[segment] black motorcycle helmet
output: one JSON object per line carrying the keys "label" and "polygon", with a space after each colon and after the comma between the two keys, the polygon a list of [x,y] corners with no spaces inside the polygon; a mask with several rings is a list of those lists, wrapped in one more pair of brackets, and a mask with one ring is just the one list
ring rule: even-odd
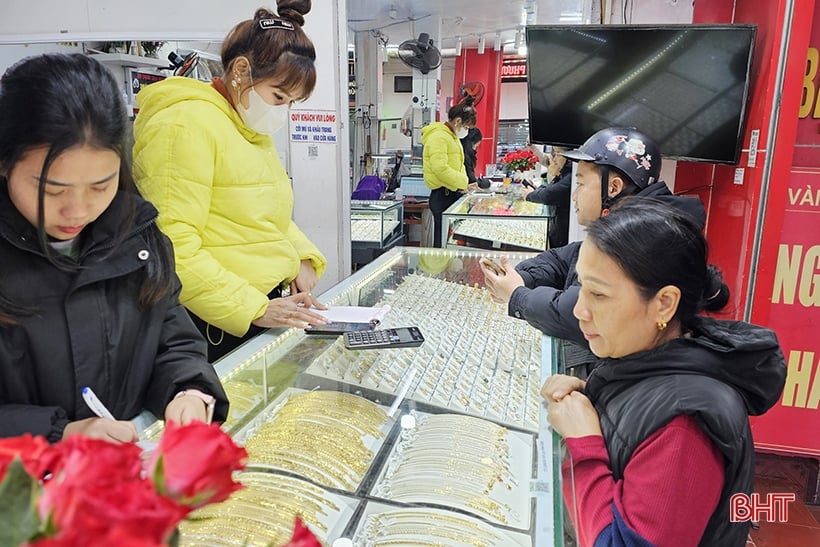
{"label": "black motorcycle helmet", "polygon": [[614,168],[640,191],[659,180],[661,165],[661,155],[659,149],[649,137],[635,128],[621,127],[611,127],[596,132],[579,148],[562,153],[562,155],[573,161],[588,161],[604,167],[602,174],[602,205],[604,209],[610,207],[612,199],[608,197],[605,183],[608,179],[608,168]]}

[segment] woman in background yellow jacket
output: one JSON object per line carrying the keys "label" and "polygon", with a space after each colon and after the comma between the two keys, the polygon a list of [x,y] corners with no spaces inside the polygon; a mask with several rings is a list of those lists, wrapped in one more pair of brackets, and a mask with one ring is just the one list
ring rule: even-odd
{"label": "woman in background yellow jacket", "polygon": [[460,139],[467,135],[469,129],[475,126],[477,119],[476,112],[471,100],[452,106],[448,112],[448,122],[434,122],[421,129],[423,149],[423,174],[426,185],[431,188],[429,207],[434,219],[434,247],[442,247],[442,213],[460,197],[468,188],[469,181],[464,164],[464,154]]}
{"label": "woman in background yellow jacket", "polygon": [[[140,110],[135,122],[134,171],[139,190],[159,209],[159,226],[174,243],[177,272],[182,282],[181,301],[209,340],[209,358],[212,362],[266,327],[322,324],[323,318],[309,309],[320,304],[310,294],[326,266],[326,259],[292,221],[293,195],[288,176],[280,161],[270,134],[287,124],[290,104],[307,98],[315,87],[314,47],[301,28],[312,3],[308,0],[279,0],[278,15],[259,8],[252,19],[237,24],[223,42],[222,59],[225,73],[210,84],[178,76],[147,86],[137,97]],[[290,285],[291,297],[281,298],[281,288]]]}

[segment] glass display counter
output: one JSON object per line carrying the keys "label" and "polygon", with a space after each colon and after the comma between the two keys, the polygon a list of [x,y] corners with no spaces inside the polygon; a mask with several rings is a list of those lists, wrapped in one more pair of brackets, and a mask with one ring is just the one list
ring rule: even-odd
{"label": "glass display counter", "polygon": [[383,200],[351,200],[351,240],[353,244],[382,248],[392,245],[402,236],[403,212],[403,201]]}
{"label": "glass display counter", "polygon": [[[308,336],[300,329],[269,329],[215,363],[232,405],[224,428],[249,451],[248,467],[236,477],[246,486],[223,503],[207,506],[181,525],[180,545],[274,545],[287,542],[296,513],[326,546],[347,537],[346,545],[441,545],[534,546],[563,544],[562,505],[559,484],[559,454],[557,438],[547,427],[539,388],[555,367],[552,341],[523,321],[508,317],[504,306],[493,302],[484,286],[479,261],[486,251],[395,247],[318,298],[329,306],[390,306],[379,328],[418,325],[426,339],[420,348],[347,350],[341,337]],[[506,256],[515,264],[532,253],[492,253],[495,258]]]}
{"label": "glass display counter", "polygon": [[442,214],[442,240],[448,247],[463,246],[504,251],[544,251],[547,247],[550,222],[554,215],[554,207],[524,200],[515,188],[505,194],[476,192],[464,195]]}
{"label": "glass display counter", "polygon": [[403,200],[351,200],[351,254],[352,264],[356,267],[369,263],[387,250],[404,242],[404,232],[403,227],[404,219]]}

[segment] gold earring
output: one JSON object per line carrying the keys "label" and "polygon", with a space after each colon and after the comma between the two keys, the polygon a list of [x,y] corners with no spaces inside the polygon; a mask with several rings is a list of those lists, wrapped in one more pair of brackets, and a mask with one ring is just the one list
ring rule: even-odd
{"label": "gold earring", "polygon": [[665,321],[660,321],[658,322],[657,323],[657,327],[658,331],[662,331],[666,329],[667,327],[667,322]]}
{"label": "gold earring", "polygon": [[231,82],[231,87],[232,85],[233,89],[237,89],[241,81],[242,80],[238,77],[235,77]]}

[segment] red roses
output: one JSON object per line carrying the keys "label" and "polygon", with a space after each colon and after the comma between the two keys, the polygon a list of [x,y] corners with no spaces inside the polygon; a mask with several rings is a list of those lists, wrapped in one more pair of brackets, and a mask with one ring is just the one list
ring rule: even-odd
{"label": "red roses", "polygon": [[173,423],[169,423],[157,449],[151,457],[149,464],[157,488],[162,494],[170,497],[191,508],[197,508],[208,504],[225,500],[232,492],[241,488],[240,484],[233,481],[232,472],[244,468],[244,462],[247,458],[247,453],[244,448],[238,447],[228,435],[214,435],[212,431],[219,430],[219,426],[214,424],[207,426],[201,422],[198,427],[179,426]]}
{"label": "red roses", "polygon": [[179,522],[197,507],[224,500],[242,486],[232,479],[233,472],[244,468],[247,453],[216,425],[194,422],[184,427],[168,423],[158,448],[150,458],[148,468],[143,470],[141,449],[133,444],[116,444],[75,435],[51,446],[44,439],[30,435],[9,439],[0,439],[0,545],[28,545],[32,547],[55,547],[109,545],[140,547],[167,545],[174,535]]}
{"label": "red roses", "polygon": [[530,149],[519,149],[508,152],[500,159],[500,163],[508,166],[509,169],[515,171],[526,171],[534,168],[538,162],[537,156]]}

